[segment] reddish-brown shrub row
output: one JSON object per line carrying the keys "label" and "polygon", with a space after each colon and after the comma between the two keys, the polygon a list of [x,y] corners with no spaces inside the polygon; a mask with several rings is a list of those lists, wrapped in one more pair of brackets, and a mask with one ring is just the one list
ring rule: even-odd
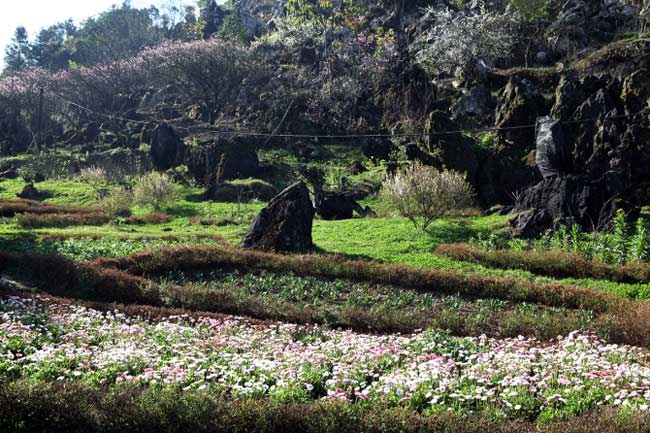
{"label": "reddish-brown shrub row", "polygon": [[223,219],[205,218],[197,216],[190,217],[190,222],[193,224],[205,226],[221,226],[234,225],[238,224],[234,221],[229,219]]}
{"label": "reddish-brown shrub row", "polygon": [[158,224],[162,224],[170,222],[174,219],[174,217],[163,213],[150,213],[145,215],[139,216],[133,216],[126,219],[125,222],[130,225]]}
{"label": "reddish-brown shrub row", "polygon": [[89,225],[89,226],[106,224],[111,220],[104,212],[93,212],[95,213],[49,214],[45,214],[25,213],[16,215],[17,222],[21,227],[31,229],[55,227],[62,228],[72,226]]}
{"label": "reddish-brown shrub row", "polygon": [[145,279],[116,269],[98,267],[85,263],[75,262],[60,256],[25,255],[0,252],[0,269],[10,270],[14,273],[25,276],[38,285],[42,285],[46,292],[60,296],[67,296],[97,301],[135,303],[143,303],[153,305],[159,305],[160,299],[157,288]]}
{"label": "reddish-brown shrub row", "polygon": [[621,266],[615,266],[596,261],[589,260],[576,253],[557,251],[540,251],[536,250],[524,251],[503,250],[489,251],[484,251],[466,244],[446,244],[437,248],[436,254],[442,255],[455,259],[485,265],[489,267],[508,269],[523,269],[541,275],[557,278],[586,278],[601,279],[624,283],[650,283],[650,264],[644,263],[633,263]]}
{"label": "reddish-brown shrub row", "polygon": [[113,267],[138,275],[158,274],[171,271],[228,267],[243,269],[264,269],[279,272],[292,272],[298,275],[310,275],[331,278],[340,278],[384,284],[430,292],[455,294],[485,298],[497,298],[520,302],[532,302],[552,306],[592,309],[597,312],[607,311],[613,305],[620,303],[621,299],[609,294],[562,284],[545,284],[509,278],[464,275],[457,273],[432,269],[425,270],[403,265],[387,265],[359,260],[353,261],[338,256],[318,255],[307,255],[295,256],[274,254],[228,247],[199,247],[168,248],[137,253],[127,257],[111,259],[98,259],[95,264],[102,267]]}
{"label": "reddish-brown shrub row", "polygon": [[610,341],[620,343],[644,347],[650,346],[650,301],[637,301],[623,303],[614,311],[612,311],[610,323],[607,325],[608,331],[607,337]]}
{"label": "reddish-brown shrub row", "polygon": [[0,431],[16,433],[100,433],[127,432],[134,433],[165,432],[228,433],[232,432],[261,433],[382,433],[386,432],[423,433],[640,433],[649,431],[650,415],[610,409],[575,417],[567,420],[541,425],[523,420],[497,419],[478,414],[459,415],[445,412],[425,416],[409,409],[382,407],[373,407],[329,401],[283,404],[266,400],[230,400],[222,396],[168,387],[164,388],[144,387],[137,385],[97,388],[75,383],[30,383],[18,381],[0,383]]}
{"label": "reddish-brown shrub row", "polygon": [[[105,237],[105,234],[101,233],[83,232],[85,233],[59,233],[47,234],[39,237],[38,239],[43,242],[50,241],[55,241],[71,239],[81,239],[85,238],[96,239],[101,239]],[[127,235],[119,236],[114,236],[111,238],[120,239],[152,239],[176,241],[187,239],[187,236],[180,236],[167,234],[153,237],[149,235],[131,236]],[[213,234],[194,234],[189,237],[192,237],[206,239],[208,238],[221,245],[228,245],[228,242],[222,236]]]}
{"label": "reddish-brown shrub row", "polygon": [[71,206],[58,205],[27,200],[0,200],[0,217],[13,217],[17,214],[25,213],[34,214],[95,214],[99,212],[98,208]]}

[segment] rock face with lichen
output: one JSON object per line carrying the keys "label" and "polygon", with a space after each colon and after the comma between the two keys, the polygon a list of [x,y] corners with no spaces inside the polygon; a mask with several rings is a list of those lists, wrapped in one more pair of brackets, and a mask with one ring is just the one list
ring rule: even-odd
{"label": "rock face with lichen", "polygon": [[563,78],[556,92],[556,101],[549,117],[539,119],[537,131],[537,165],[544,178],[541,182],[523,191],[518,197],[515,210],[521,213],[511,223],[517,235],[536,236],[543,230],[559,225],[578,225],[585,230],[600,230],[605,229],[619,208],[629,215],[636,215],[642,206],[650,203],[648,188],[650,184],[650,151],[647,144],[650,140],[650,76],[643,70],[622,79],[609,76],[587,77],[580,80]]}
{"label": "rock face with lichen", "polygon": [[248,232],[243,239],[240,246],[247,249],[257,249],[267,251],[294,252],[305,252],[313,249],[312,232],[312,226],[315,213],[307,186],[301,181],[288,187],[270,201],[267,207],[263,209],[253,222]]}
{"label": "rock face with lichen", "polygon": [[535,124],[537,117],[543,115],[549,111],[538,84],[527,78],[515,75],[511,77],[499,96],[495,119],[496,134],[493,152],[481,161],[477,174],[477,190],[481,204],[490,205],[497,203],[511,203],[513,194],[525,186],[534,183],[538,178],[534,169],[535,129],[530,126]]}

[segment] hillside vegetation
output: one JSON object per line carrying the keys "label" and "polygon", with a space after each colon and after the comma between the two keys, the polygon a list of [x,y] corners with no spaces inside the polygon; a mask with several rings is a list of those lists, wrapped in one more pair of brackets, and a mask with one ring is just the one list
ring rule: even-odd
{"label": "hillside vegetation", "polygon": [[5,52],[5,68],[0,79],[0,431],[23,432],[561,432],[648,432],[650,402],[650,115],[650,65],[645,2],[626,0],[361,1],[354,0],[200,1],[196,7],[170,2],[158,8],[137,9],[125,2],[79,24],[68,21],[44,28],[32,38],[20,27]]}

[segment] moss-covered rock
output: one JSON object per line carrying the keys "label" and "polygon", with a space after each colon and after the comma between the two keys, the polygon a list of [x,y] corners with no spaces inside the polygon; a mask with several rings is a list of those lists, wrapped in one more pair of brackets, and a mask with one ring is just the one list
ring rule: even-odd
{"label": "moss-covered rock", "polygon": [[621,97],[627,114],[635,114],[647,109],[650,105],[650,74],[646,71],[637,71],[625,79],[623,83],[623,89],[621,93]]}
{"label": "moss-covered rock", "polygon": [[272,185],[262,180],[250,178],[248,179],[236,180],[229,182],[221,183],[212,187],[206,191],[205,198],[219,202],[228,202],[232,203],[241,202],[248,202],[252,200],[268,201],[278,194],[278,190]]}
{"label": "moss-covered rock", "polygon": [[501,154],[511,156],[521,156],[526,154],[534,147],[535,133],[534,127],[526,127],[535,124],[537,117],[544,115],[548,110],[546,102],[538,87],[529,79],[513,76],[499,96],[499,102],[496,114],[496,127],[505,129],[498,132],[497,143],[497,148]]}

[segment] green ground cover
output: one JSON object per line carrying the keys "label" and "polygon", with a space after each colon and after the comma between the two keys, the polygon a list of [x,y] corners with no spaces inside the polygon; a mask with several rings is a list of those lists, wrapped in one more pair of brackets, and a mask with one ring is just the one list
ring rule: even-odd
{"label": "green ground cover", "polygon": [[[5,293],[4,308],[8,332],[0,330],[1,352],[13,354],[0,360],[0,374],[12,381],[0,386],[0,401],[12,392],[29,394],[24,388],[43,389],[59,381],[80,396],[100,388],[110,395],[121,392],[124,382],[137,382],[151,390],[148,398],[159,399],[165,392],[204,393],[273,404],[313,404],[312,400],[325,397],[355,404],[344,411],[390,407],[433,418],[447,412],[459,415],[476,412],[482,420],[527,419],[534,426],[578,416],[625,400],[634,414],[646,411],[643,384],[634,385],[647,369],[644,351],[630,347],[621,351],[606,342],[646,341],[643,329],[627,330],[646,311],[635,302],[629,316],[621,315],[618,296],[610,310],[600,312],[503,299],[413,289],[341,278],[296,274],[281,270],[221,268],[201,272],[187,270],[142,276],[94,264],[94,259],[127,257],[140,251],[174,247],[237,245],[264,203],[222,203],[201,201],[201,188],[179,185],[177,201],[161,210],[173,219],[160,224],[129,224],[124,217],[100,226],[24,229],[13,216],[0,219],[0,252],[56,255],[70,259],[80,272],[78,287],[58,292],[61,304],[48,311],[53,320],[31,309],[41,301],[15,301],[15,293]],[[521,269],[499,268],[434,254],[439,245],[485,239],[508,243],[507,216],[446,217],[434,222],[428,235],[418,232],[408,220],[400,217],[379,197],[371,196],[362,202],[378,211],[378,217],[340,221],[315,220],[313,234],[318,253],[333,254],[352,259],[452,272],[461,278],[509,278],[515,281],[575,286],[613,293],[623,298],[650,298],[650,286],[593,279],[550,278]],[[305,379],[281,376],[275,369],[263,370],[256,363],[226,372],[211,345],[224,336],[217,334],[192,340],[198,348],[208,347],[206,354],[197,352],[203,367],[171,353],[166,346],[153,344],[149,353],[121,359],[118,347],[136,347],[135,332],[144,329],[155,338],[170,337],[184,351],[193,325],[181,330],[170,316],[209,327],[221,320],[225,335],[232,337],[241,331],[232,319],[221,314],[245,316],[264,324],[249,326],[264,339],[287,327],[294,327],[283,342],[298,352],[329,345],[340,338],[376,338],[376,345],[384,343],[393,362],[381,355],[365,376],[352,374],[359,390],[328,381],[334,371],[328,360],[316,370],[300,367]],[[480,356],[485,368],[511,368],[510,348],[538,353],[543,350],[563,361],[574,354],[565,344],[584,346],[594,367],[609,371],[624,366],[630,377],[615,384],[621,389],[611,392],[588,379],[584,384],[573,371],[551,377],[544,395],[505,383],[483,383],[480,376],[464,374]],[[400,334],[416,340],[425,334],[434,339],[413,349],[418,364],[426,371],[441,361],[428,353],[435,346],[458,365],[444,374],[463,381],[445,395],[438,386],[413,375],[412,363],[403,354],[393,358],[390,340]],[[36,184],[47,196],[45,203],[72,206],[99,206],[95,189],[76,180],[54,180]],[[96,369],[83,359],[71,364],[59,357],[59,348],[79,344],[79,332],[86,333],[89,345],[97,344],[107,362]],[[102,341],[95,330],[76,327],[72,344],[67,340],[66,319],[79,316],[106,331]],[[473,337],[472,344],[485,345],[483,334],[492,339],[489,348],[504,354],[499,367],[485,350],[466,352],[462,336]],[[20,179],[0,181],[0,200],[13,200],[26,183]],[[556,371],[558,364],[531,364],[525,356],[517,360],[527,381],[529,369]],[[382,168],[352,177],[352,181],[369,186]],[[134,206],[132,214],[141,217],[154,211],[149,207]],[[577,386],[585,386],[562,398],[566,380]],[[243,359],[251,354],[234,343],[232,353]],[[79,297],[100,311],[64,305],[80,303]],[[30,325],[28,345],[15,338]],[[148,357],[164,359],[152,369],[145,366]],[[488,404],[467,398],[484,392]],[[52,359],[42,359],[41,351],[52,347]],[[29,365],[29,369],[16,369],[18,357]],[[97,277],[94,287],[84,293],[84,285]],[[571,335],[567,341],[552,342],[557,335]],[[342,355],[340,351],[326,352],[330,360]],[[244,379],[243,383],[228,382],[233,374]],[[576,371],[586,358],[575,355]],[[336,166],[331,165],[330,182],[337,177]],[[38,337],[44,328],[54,333],[50,337]],[[204,374],[205,366],[224,373]],[[630,396],[628,386],[638,386],[637,394]],[[542,341],[515,339],[519,335]],[[107,299],[104,293],[114,293],[115,299]],[[427,329],[447,331],[432,334]],[[129,287],[141,287],[133,294]]]}
{"label": "green ground cover", "polygon": [[[506,224],[508,218],[503,216],[451,217],[443,218],[433,223],[429,235],[421,234],[404,218],[391,215],[383,217],[332,221],[314,220],[313,240],[321,252],[388,263],[405,264],[425,269],[434,268],[455,271],[463,274],[515,278],[544,283],[556,282],[607,291],[631,298],[650,299],[650,284],[625,284],[593,279],[555,279],[538,275],[519,269],[497,269],[434,254],[435,249],[442,244],[467,241],[472,239],[493,237],[505,241],[508,231]],[[202,190],[196,187],[180,186],[178,200],[164,211],[174,217],[172,221],[162,224],[130,225],[120,222],[99,226],[86,226],[25,230],[17,224],[14,218],[0,219],[0,235],[5,248],[12,250],[59,251],[79,259],[95,258],[102,254],[111,257],[130,254],[135,251],[166,245],[186,245],[214,235],[223,236],[231,245],[237,245],[248,229],[251,221],[264,205],[260,202],[246,203],[221,203],[196,201]],[[82,204],[91,206],[97,203],[93,189],[76,180],[58,180],[38,184],[39,188],[51,194],[44,202],[67,205]],[[0,199],[8,199],[24,186],[24,181],[17,179],[0,181]],[[62,240],[41,242],[53,238],[77,237],[74,248],[67,248]],[[387,207],[380,198],[371,198],[363,202],[376,208]],[[201,225],[196,219],[227,221],[226,225]],[[133,207],[134,215],[145,215],[153,210],[149,208]],[[104,239],[99,247],[95,238]]]}

